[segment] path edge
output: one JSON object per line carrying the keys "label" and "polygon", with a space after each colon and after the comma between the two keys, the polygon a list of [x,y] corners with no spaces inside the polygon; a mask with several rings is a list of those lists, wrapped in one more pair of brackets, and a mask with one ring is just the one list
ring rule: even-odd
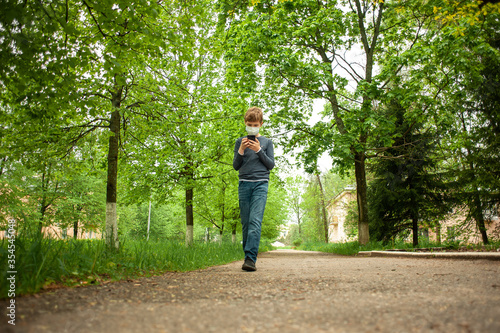
{"label": "path edge", "polygon": [[500,261],[500,253],[488,252],[431,252],[427,253],[417,252],[391,251],[360,251],[358,254],[359,257],[377,257],[410,258],[442,259],[450,259],[473,260],[487,260]]}

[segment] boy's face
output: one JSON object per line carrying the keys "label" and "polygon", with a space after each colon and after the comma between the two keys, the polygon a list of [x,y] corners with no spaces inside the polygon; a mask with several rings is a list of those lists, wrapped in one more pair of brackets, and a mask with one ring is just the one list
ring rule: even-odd
{"label": "boy's face", "polygon": [[256,121],[254,122],[246,121],[245,124],[246,126],[251,127],[261,127],[263,123],[264,122],[260,122]]}

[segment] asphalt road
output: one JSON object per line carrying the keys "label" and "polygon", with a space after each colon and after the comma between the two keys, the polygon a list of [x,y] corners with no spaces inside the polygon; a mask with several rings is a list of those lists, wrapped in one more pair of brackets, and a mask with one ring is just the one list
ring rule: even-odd
{"label": "asphalt road", "polygon": [[[169,273],[156,277],[71,289],[61,289],[48,293],[16,299],[16,327],[8,325],[6,315],[0,323],[1,332],[214,332],[414,332],[500,332],[500,261],[477,259],[465,260],[449,258],[443,259],[376,257],[346,257],[314,252],[305,252],[289,250],[279,250],[259,255],[256,272],[241,271],[241,262],[185,273]],[[0,304],[4,310],[8,304],[3,300]]]}

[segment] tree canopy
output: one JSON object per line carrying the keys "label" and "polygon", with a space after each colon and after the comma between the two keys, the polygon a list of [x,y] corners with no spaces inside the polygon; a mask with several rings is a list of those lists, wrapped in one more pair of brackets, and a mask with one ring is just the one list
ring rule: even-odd
{"label": "tree canopy", "polygon": [[[452,207],[467,206],[467,218],[475,223],[487,243],[486,225],[500,202],[499,147],[499,4],[491,1],[441,1],[287,0],[119,1],[70,0],[63,2],[28,2],[4,0],[0,17],[0,200],[4,220],[8,215],[24,220],[24,227],[38,230],[53,225],[103,231],[110,248],[119,248],[119,236],[144,234],[144,204],[154,202],[156,224],[152,230],[159,237],[183,238],[188,245],[214,229],[223,239],[226,232],[235,240],[238,230],[237,177],[231,166],[234,141],[244,134],[243,112],[254,104],[265,109],[265,133],[286,156],[294,155],[306,174],[298,184],[285,181],[284,164],[280,160],[273,174],[263,232],[269,238],[278,237],[282,225],[288,223],[290,207],[308,237],[328,240],[327,204],[348,182],[356,184],[359,243],[370,241],[370,231],[377,238],[409,228],[414,232]],[[333,158],[333,173],[354,178],[318,174],[318,161],[324,153]],[[290,186],[305,190],[305,197],[290,192]],[[324,109],[313,109],[313,101],[322,101]]]}

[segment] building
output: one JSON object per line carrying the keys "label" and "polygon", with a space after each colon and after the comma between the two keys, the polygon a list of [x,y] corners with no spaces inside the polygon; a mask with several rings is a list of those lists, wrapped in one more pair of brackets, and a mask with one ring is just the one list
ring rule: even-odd
{"label": "building", "polygon": [[343,191],[331,200],[327,207],[327,211],[329,223],[329,242],[343,242],[353,240],[348,238],[345,229],[345,222],[348,211],[348,207],[351,202],[356,200],[356,193],[355,186],[347,186]]}
{"label": "building", "polygon": [[[439,224],[439,228],[435,227],[427,229],[421,229],[423,237],[428,237],[430,241],[440,242],[451,241],[458,241],[469,244],[472,243],[478,244],[482,242],[482,237],[474,221],[466,220],[466,208],[456,208],[454,212],[445,217]],[[348,186],[339,194],[331,200],[327,207],[327,211],[329,223],[329,242],[342,242],[354,240],[349,238],[346,232],[345,223],[350,203],[356,200],[356,193],[355,186]],[[500,210],[498,209],[493,212],[489,211],[485,213],[485,223],[489,240],[496,240],[500,239]],[[410,233],[407,240],[411,242],[412,237]]]}
{"label": "building", "polygon": [[[57,225],[50,225],[52,226],[42,227],[42,232],[44,237],[56,239],[74,239],[74,231],[73,227],[67,228],[63,228]],[[88,229],[78,228],[77,239],[101,239],[102,235],[99,229]],[[7,234],[7,230],[0,230],[0,239],[6,238]]]}
{"label": "building", "polygon": [[[429,229],[428,236],[430,241],[458,241],[470,244],[472,243],[477,244],[482,243],[482,237],[474,219],[467,219],[467,209],[464,207],[457,207],[441,221],[440,220],[439,226],[435,226]],[[484,213],[486,232],[489,240],[500,239],[500,219],[498,210],[494,211],[495,212],[488,211]]]}

